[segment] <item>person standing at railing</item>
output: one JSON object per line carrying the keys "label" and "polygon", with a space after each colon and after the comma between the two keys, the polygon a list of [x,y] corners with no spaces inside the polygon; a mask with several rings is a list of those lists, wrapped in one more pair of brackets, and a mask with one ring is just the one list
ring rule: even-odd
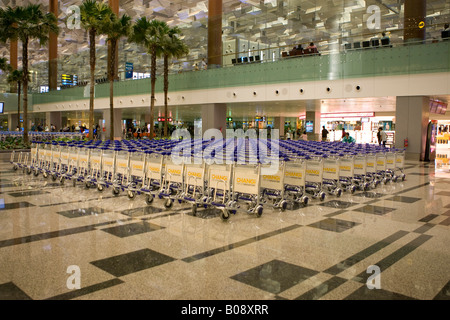
{"label": "person standing at railing", "polygon": [[444,42],[445,41],[450,39],[450,27],[448,23],[447,22],[444,26],[444,29],[442,31],[441,36]]}
{"label": "person standing at railing", "polygon": [[200,64],[202,70],[206,70],[207,68],[207,64],[204,58],[203,58]]}
{"label": "person standing at railing", "polygon": [[391,37],[387,36],[386,32],[382,32],[382,35],[381,42],[383,46],[389,46],[390,44],[390,38]]}

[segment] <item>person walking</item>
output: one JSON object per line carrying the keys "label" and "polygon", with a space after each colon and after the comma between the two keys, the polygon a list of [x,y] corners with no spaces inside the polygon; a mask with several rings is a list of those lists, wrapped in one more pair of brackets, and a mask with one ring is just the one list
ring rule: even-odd
{"label": "person walking", "polygon": [[380,145],[383,145],[383,147],[386,147],[387,138],[387,134],[386,133],[381,126],[380,128],[379,126],[378,132],[379,130],[380,139],[379,137]]}
{"label": "person walking", "polygon": [[322,133],[322,141],[327,141],[328,133],[329,133],[327,129],[326,130],[325,126],[323,126]]}

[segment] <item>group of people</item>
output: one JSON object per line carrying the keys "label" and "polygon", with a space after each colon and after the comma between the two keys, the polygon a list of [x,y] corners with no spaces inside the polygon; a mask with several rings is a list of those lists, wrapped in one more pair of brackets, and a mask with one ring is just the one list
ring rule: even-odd
{"label": "group of people", "polygon": [[[379,127],[378,130],[377,134],[378,144],[381,146],[386,147],[387,139],[387,135],[385,131],[384,131],[382,127]],[[346,129],[342,129],[342,136],[341,141],[345,143],[354,143],[356,142],[355,138],[351,137],[349,133],[344,130]],[[322,130],[322,141],[327,141],[329,132],[323,125]]]}
{"label": "group of people", "polygon": [[[50,126],[46,125],[45,124],[45,128],[43,125],[39,123],[37,126],[33,123],[31,129],[31,131],[44,132],[56,132],[57,130],[55,125],[51,124]],[[18,126],[17,125],[16,131],[20,131],[20,127]]]}

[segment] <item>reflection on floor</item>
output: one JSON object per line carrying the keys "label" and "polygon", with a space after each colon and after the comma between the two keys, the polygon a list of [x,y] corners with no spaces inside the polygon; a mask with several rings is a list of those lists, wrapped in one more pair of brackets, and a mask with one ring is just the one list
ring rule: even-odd
{"label": "reflection on floor", "polygon": [[[304,300],[321,299],[450,299],[450,194],[449,190],[450,174],[427,163],[406,161],[407,181],[387,184],[367,192],[345,193],[339,198],[328,196],[325,201],[313,200],[307,206],[290,204],[285,212],[266,207],[261,219],[239,212],[224,223],[219,216],[221,211],[199,208],[194,215],[190,206],[176,203],[171,209],[165,209],[162,201],[156,200],[149,206],[142,195],[130,200],[124,193],[115,197],[109,189],[102,192],[67,183],[62,186],[42,177],[15,172],[6,160],[0,161],[0,299],[210,299],[231,300],[298,299]],[[368,268],[376,265],[381,272],[377,278],[379,289],[368,289],[374,275]],[[79,270],[80,288],[71,286],[74,268]]]}

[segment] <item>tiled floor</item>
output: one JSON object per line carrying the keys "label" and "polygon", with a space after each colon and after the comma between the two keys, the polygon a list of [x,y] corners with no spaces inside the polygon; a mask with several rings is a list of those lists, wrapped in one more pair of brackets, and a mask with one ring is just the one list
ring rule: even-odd
{"label": "tiled floor", "polygon": [[[67,183],[61,186],[48,179],[13,171],[9,163],[3,159],[0,163],[0,299],[84,299],[219,300],[316,300],[419,299],[423,300],[450,299],[450,174],[413,161],[407,162],[407,181],[387,184],[367,192],[345,193],[339,198],[328,196],[324,203],[314,199],[307,207],[290,204],[285,212],[266,208],[261,219],[239,212],[224,223],[214,209],[200,210],[194,216],[188,205],[176,204],[168,211],[157,198],[151,206],[146,205],[144,197],[137,196],[133,201],[124,195],[115,198],[109,190],[102,192]],[[75,277],[80,280],[80,289],[70,286]],[[367,269],[376,265],[382,273],[378,275]],[[368,283],[379,283],[378,287],[369,290]],[[80,273],[70,271],[75,266]]]}

